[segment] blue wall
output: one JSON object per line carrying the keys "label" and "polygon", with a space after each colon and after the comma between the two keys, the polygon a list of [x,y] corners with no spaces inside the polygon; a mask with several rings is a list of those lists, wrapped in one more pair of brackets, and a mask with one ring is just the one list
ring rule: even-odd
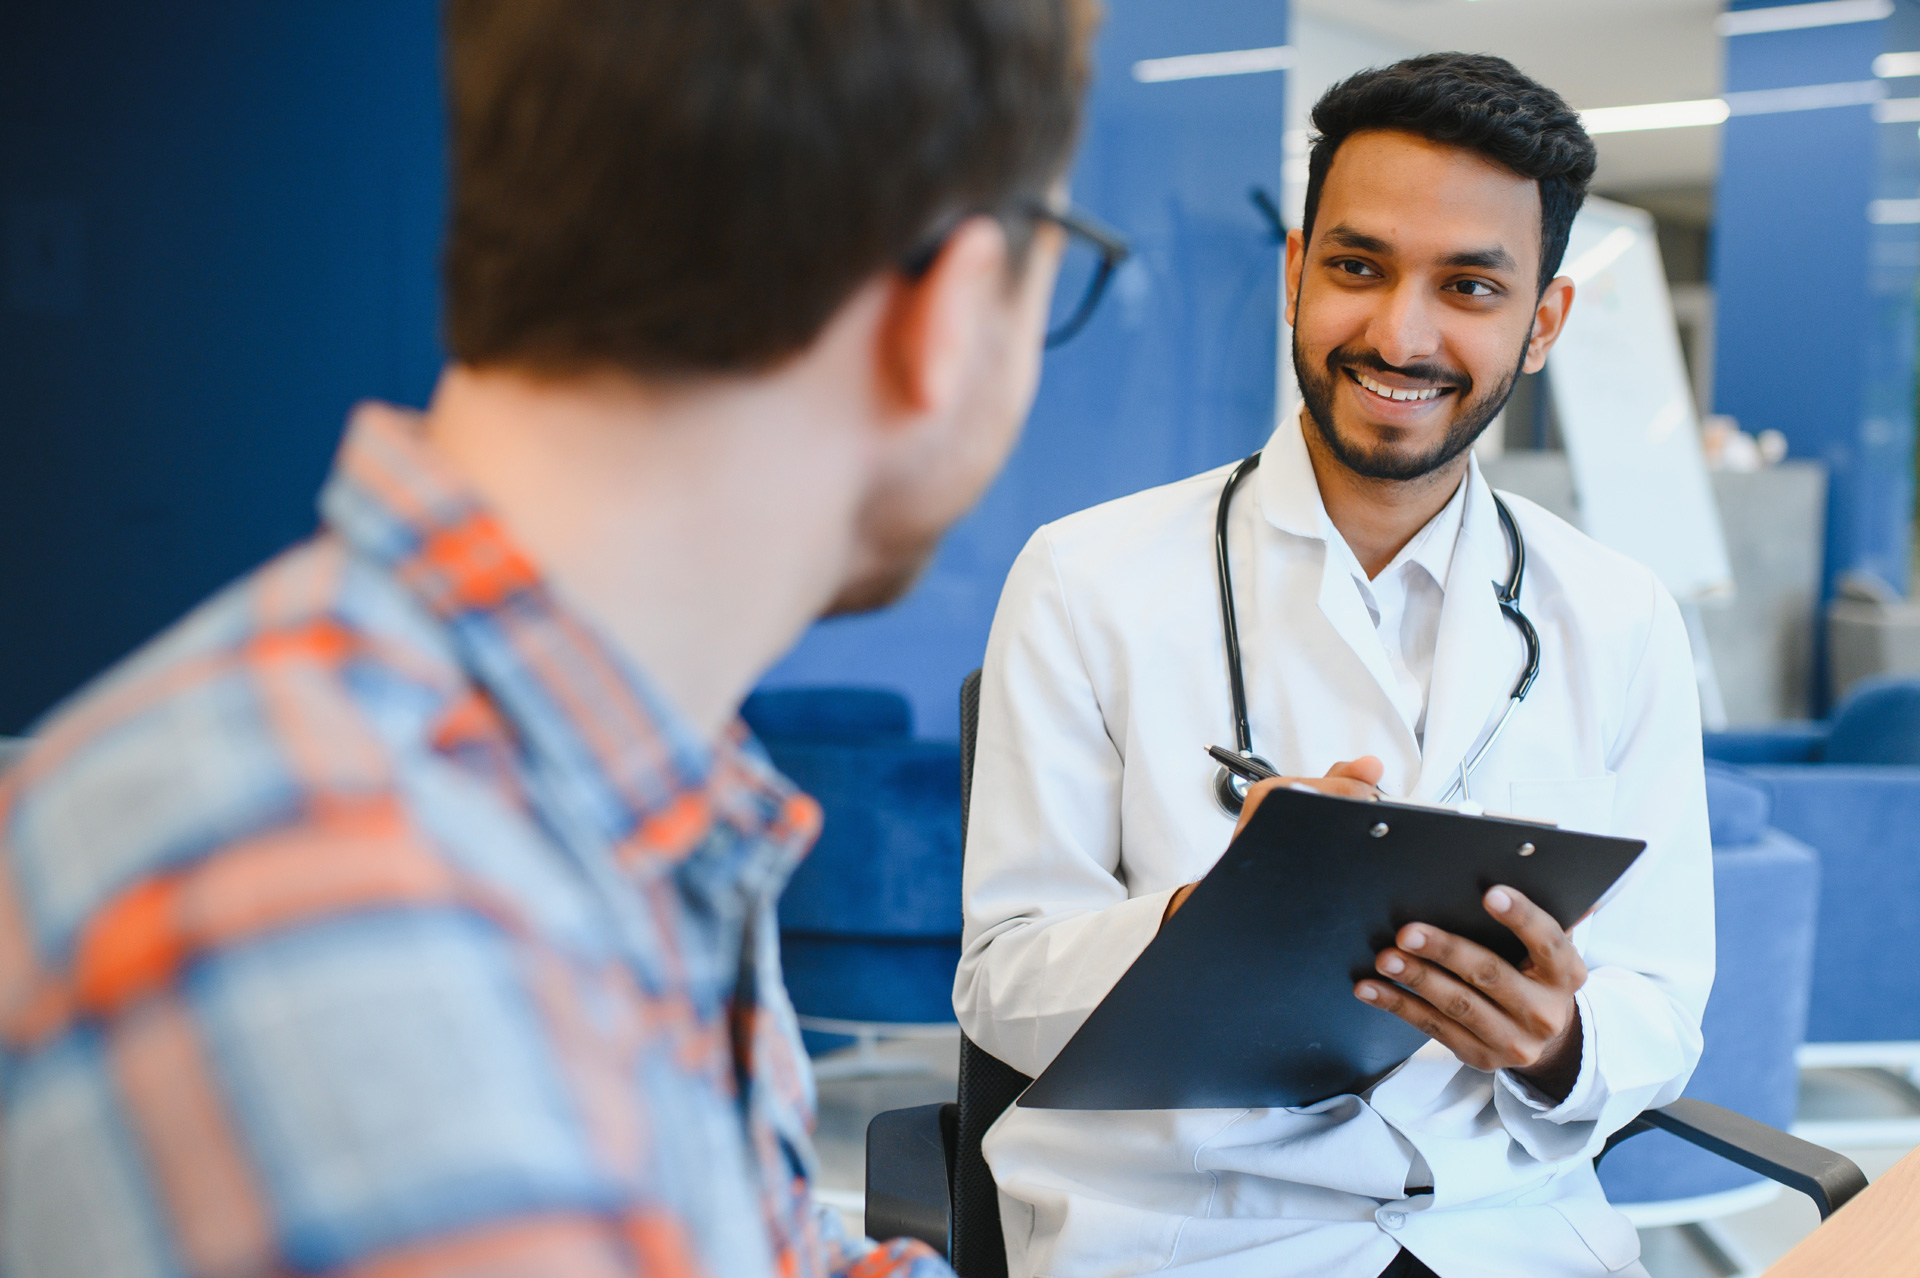
{"label": "blue wall", "polygon": [[963,674],[979,664],[1002,581],[1020,547],[1038,525],[1089,505],[1206,469],[1250,452],[1271,432],[1274,407],[1279,247],[1247,195],[1256,184],[1277,194],[1282,157],[1284,76],[1274,73],[1139,85],[1129,71],[1138,59],[1286,44],[1289,12],[1283,0],[1122,0],[1108,5],[1086,138],[1073,178],[1074,200],[1129,233],[1137,250],[1089,330],[1049,356],[1035,412],[1007,471],[974,514],[955,530],[912,596],[882,615],[824,622],[767,678],[768,687],[824,682],[898,687],[910,697],[921,736],[957,736],[957,693]]}
{"label": "blue wall", "polygon": [[[1913,480],[1916,232],[1913,226],[1872,226],[1866,213],[1872,199],[1920,197],[1920,140],[1912,123],[1876,125],[1868,106],[1735,116],[1727,122],[1717,199],[1713,273],[1718,291],[1715,405],[1751,431],[1773,428],[1786,433],[1792,454],[1825,461],[1832,476],[1826,556],[1826,584],[1849,569],[1865,569],[1902,588],[1907,584]],[[1920,49],[1920,8],[1902,0],[1889,20],[1733,37],[1727,41],[1727,89],[1732,92],[1872,80],[1871,60],[1882,51]],[[1914,96],[1920,81],[1891,81],[1895,96]],[[1746,1],[1735,9],[1771,7]]]}
{"label": "blue wall", "polygon": [[[311,528],[313,499],[352,401],[368,396],[421,404],[436,372],[436,263],[444,178],[432,0],[342,0],[311,6],[208,0],[172,7],[88,0],[11,0],[0,15],[0,205],[9,245],[0,334],[0,733],[13,731],[209,593]],[[888,614],[821,625],[769,683],[852,682],[900,687],[913,699],[922,734],[954,735],[957,682],[979,660],[1004,571],[1034,526],[1083,506],[1194,472],[1253,450],[1271,429],[1279,251],[1246,192],[1278,186],[1285,81],[1274,73],[1141,86],[1128,73],[1139,58],[1285,44],[1288,27],[1284,0],[1128,0],[1111,6],[1074,198],[1131,233],[1139,250],[1088,332],[1050,358],[1034,421],[1007,474],[953,537],[915,594]]]}
{"label": "blue wall", "polygon": [[430,0],[341,0],[301,5],[232,0],[154,6],[87,0],[9,0],[0,10],[0,232],[6,236],[0,302],[0,733],[9,733],[212,591],[310,529],[315,495],[351,402],[368,395],[421,404],[438,367],[436,262],[443,189],[436,8]]}

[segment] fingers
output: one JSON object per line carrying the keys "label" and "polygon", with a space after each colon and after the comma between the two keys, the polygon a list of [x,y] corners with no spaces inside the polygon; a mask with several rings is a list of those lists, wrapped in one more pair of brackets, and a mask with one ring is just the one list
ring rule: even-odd
{"label": "fingers", "polygon": [[1452,972],[1399,950],[1388,949],[1376,956],[1376,968],[1386,977],[1417,997],[1431,1010],[1462,1027],[1480,1041],[1491,1044],[1515,1038],[1512,1018],[1485,993]]}
{"label": "fingers", "polygon": [[1489,1045],[1459,1022],[1450,1019],[1420,997],[1385,982],[1363,981],[1356,985],[1355,992],[1360,999],[1394,1014],[1430,1038],[1443,1044],[1465,1065],[1488,1072],[1506,1067]]}
{"label": "fingers", "polygon": [[1564,1019],[1551,1015],[1556,999],[1528,983],[1502,962],[1513,984],[1509,991],[1520,995],[1516,1009],[1498,1003],[1466,979],[1442,967],[1391,948],[1377,956],[1376,968],[1398,986],[1367,980],[1356,985],[1356,996],[1393,1012],[1432,1038],[1447,1045],[1461,1060],[1477,1068],[1527,1070],[1535,1066],[1565,1030]]}
{"label": "fingers", "polygon": [[[1537,968],[1531,957],[1523,971],[1489,950],[1467,939],[1423,924],[1403,926],[1393,946],[1376,955],[1376,969],[1399,988],[1367,980],[1356,985],[1356,996],[1394,1012],[1477,1068],[1533,1069],[1565,1034],[1574,1012],[1573,995],[1585,978],[1584,965],[1561,933],[1565,953],[1550,953],[1550,970]],[[1495,917],[1520,915],[1523,898],[1506,889]],[[1515,918],[1549,952],[1555,948],[1531,918]]]}
{"label": "fingers", "polygon": [[1529,956],[1528,973],[1534,980],[1570,991],[1578,990],[1585,982],[1586,969],[1569,936],[1550,915],[1517,890],[1503,885],[1491,889],[1483,896],[1483,903],[1489,914],[1511,930],[1527,948]]}
{"label": "fingers", "polygon": [[[1254,812],[1269,793],[1278,788],[1300,786],[1335,796],[1372,800],[1378,798],[1378,791],[1372,783],[1349,776],[1333,776],[1331,772],[1327,778],[1276,777],[1256,782],[1249,787],[1234,833],[1236,837],[1245,827]],[[1341,764],[1336,769],[1355,765]]]}
{"label": "fingers", "polygon": [[1326,779],[1342,778],[1359,782],[1370,788],[1376,787],[1384,774],[1384,763],[1377,757],[1369,755],[1352,760],[1336,763],[1326,772]]}
{"label": "fingers", "polygon": [[[1469,940],[1423,925],[1404,926],[1395,939],[1399,950],[1387,949],[1377,956],[1378,969],[1413,988],[1420,988],[1422,971],[1446,975],[1446,979],[1472,991],[1516,1017],[1531,1018],[1535,1010],[1526,978],[1498,955]],[[1407,971],[1412,981],[1386,967],[1389,960],[1413,965]]]}

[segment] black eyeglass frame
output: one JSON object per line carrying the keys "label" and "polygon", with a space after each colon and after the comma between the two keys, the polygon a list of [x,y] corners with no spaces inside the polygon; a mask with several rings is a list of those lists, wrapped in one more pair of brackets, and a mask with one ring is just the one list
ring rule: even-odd
{"label": "black eyeglass frame", "polygon": [[[1101,259],[1079,303],[1068,319],[1049,329],[1043,345],[1050,350],[1074,338],[1089,322],[1118,269],[1132,254],[1131,244],[1123,234],[1079,208],[1057,209],[1037,198],[1019,202],[1016,210],[1036,220],[1059,226],[1068,236],[1088,243]],[[951,227],[901,262],[901,270],[911,278],[919,278],[929,270],[952,232]]]}

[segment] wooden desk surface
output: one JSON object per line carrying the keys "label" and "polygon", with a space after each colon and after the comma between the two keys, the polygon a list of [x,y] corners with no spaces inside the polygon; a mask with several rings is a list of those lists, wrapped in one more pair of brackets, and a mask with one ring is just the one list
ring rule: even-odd
{"label": "wooden desk surface", "polygon": [[1878,1275],[1920,1275],[1920,1152],[1917,1148],[1879,1178],[1766,1271],[1767,1278],[1871,1278]]}

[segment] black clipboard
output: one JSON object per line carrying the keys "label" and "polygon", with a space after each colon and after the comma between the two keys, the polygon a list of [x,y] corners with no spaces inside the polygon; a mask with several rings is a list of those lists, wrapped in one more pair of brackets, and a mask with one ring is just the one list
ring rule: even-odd
{"label": "black clipboard", "polygon": [[1018,1103],[1031,1108],[1099,1110],[1293,1107],[1363,1090],[1387,1075],[1428,1041],[1417,1029],[1352,995],[1355,980],[1376,976],[1373,958],[1407,922],[1426,922],[1480,943],[1518,964],[1525,947],[1483,909],[1482,894],[1497,883],[1518,888],[1566,928],[1586,913],[1645,848],[1641,841],[1578,833],[1530,822],[1282,789],[1269,793],[1237,839]]}

